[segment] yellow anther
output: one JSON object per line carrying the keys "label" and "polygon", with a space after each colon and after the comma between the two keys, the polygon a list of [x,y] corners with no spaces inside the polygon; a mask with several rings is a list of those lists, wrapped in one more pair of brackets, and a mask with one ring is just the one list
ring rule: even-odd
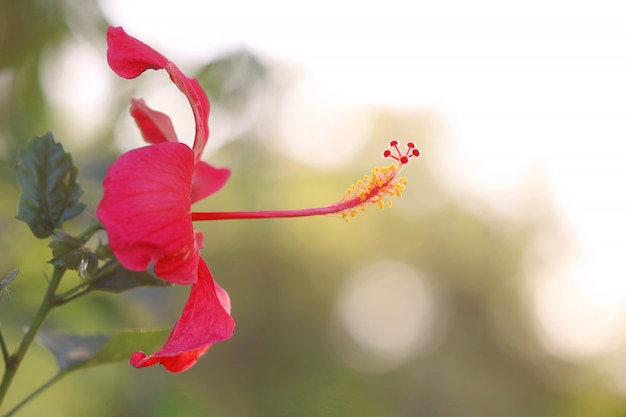
{"label": "yellow anther", "polygon": [[386,206],[391,208],[392,204],[388,199],[390,197],[400,197],[407,183],[406,177],[397,178],[397,174],[403,165],[397,166],[393,164],[386,167],[375,167],[370,174],[365,176],[355,184],[348,188],[347,192],[343,199],[339,204],[346,207],[341,213],[343,219],[347,219],[355,216],[360,211],[364,211],[368,205],[375,205],[382,209]]}
{"label": "yellow anther", "polygon": [[398,141],[392,140],[389,144],[389,148],[383,152],[383,157],[397,161],[386,167],[377,167],[373,169],[369,175],[364,175],[363,179],[359,180],[348,189],[343,199],[331,207],[338,209],[335,213],[339,212],[344,219],[348,220],[349,217],[354,217],[360,211],[364,211],[368,205],[375,205],[382,209],[386,206],[391,208],[393,203],[387,199],[390,197],[400,197],[404,190],[408,180],[404,177],[397,178],[397,175],[401,169],[409,163],[411,159],[420,157],[420,151],[413,142],[407,142],[405,152],[400,151]]}

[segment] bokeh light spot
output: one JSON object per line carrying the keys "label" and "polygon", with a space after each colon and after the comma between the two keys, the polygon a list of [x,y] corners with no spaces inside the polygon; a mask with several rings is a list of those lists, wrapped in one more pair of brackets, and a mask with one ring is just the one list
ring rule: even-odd
{"label": "bokeh light spot", "polygon": [[42,83],[45,94],[52,104],[51,108],[58,113],[58,117],[64,122],[55,129],[57,135],[74,141],[78,144],[85,145],[89,143],[86,139],[92,137],[95,131],[102,128],[107,121],[108,111],[108,100],[112,89],[111,74],[106,66],[102,51],[98,50],[85,41],[74,40],[65,42],[58,51],[48,53],[44,60],[41,75]]}
{"label": "bokeh light spot", "polygon": [[336,303],[336,313],[341,326],[336,339],[339,354],[349,366],[364,372],[380,372],[396,367],[431,346],[434,337],[437,320],[437,304],[433,290],[417,272],[406,264],[392,261],[378,261],[367,266],[349,278],[338,296]]}
{"label": "bokeh light spot", "polygon": [[[603,277],[597,277],[592,281],[590,271],[579,263],[572,263],[568,266],[556,267],[554,271],[546,271],[547,275],[538,280],[533,289],[533,304],[538,334],[547,349],[556,355],[568,360],[582,360],[605,354],[617,348],[626,313],[624,306],[612,301],[619,297],[621,285],[605,286]],[[613,288],[614,296],[609,296],[610,288]],[[609,274],[606,278],[616,283]]]}

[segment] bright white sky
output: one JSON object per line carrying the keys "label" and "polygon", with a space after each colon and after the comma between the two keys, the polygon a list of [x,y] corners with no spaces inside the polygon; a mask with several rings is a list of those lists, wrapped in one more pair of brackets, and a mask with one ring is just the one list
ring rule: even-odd
{"label": "bright white sky", "polygon": [[[626,162],[626,3],[622,0],[484,0],[479,2],[460,0],[352,0],[260,1],[250,0],[210,1],[100,0],[109,20],[160,51],[184,68],[236,46],[247,46],[258,53],[302,66],[309,71],[313,94],[299,103],[319,101],[317,108],[332,108],[336,103],[379,104],[430,110],[443,117],[449,128],[450,141],[441,149],[425,150],[425,158],[433,158],[442,182],[453,190],[482,199],[495,207],[508,207],[515,198],[511,192],[527,175],[539,172],[546,180],[546,195],[559,207],[564,225],[570,228],[578,252],[575,258],[558,259],[546,280],[535,288],[538,320],[551,347],[562,354],[583,355],[607,349],[608,340],[626,327],[626,272],[622,257],[626,247]],[[313,113],[310,124],[321,124]]]}

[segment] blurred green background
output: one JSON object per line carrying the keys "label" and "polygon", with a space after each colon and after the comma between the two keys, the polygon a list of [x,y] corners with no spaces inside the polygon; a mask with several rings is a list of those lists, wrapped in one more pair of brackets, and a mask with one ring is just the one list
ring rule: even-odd
{"label": "blurred green background", "polygon": [[[71,374],[24,409],[20,416],[218,416],[223,417],[380,416],[626,416],[624,397],[602,372],[602,360],[575,362],[549,354],[538,338],[527,291],[527,262],[541,230],[554,227],[556,239],[560,239],[551,209],[545,206],[514,220],[487,216],[475,206],[446,194],[433,177],[428,156],[445,127],[428,113],[373,109],[367,114],[371,125],[353,163],[333,169],[312,168],[285,156],[272,134],[271,110],[260,120],[250,103],[278,103],[289,88],[290,69],[245,50],[233,50],[190,72],[207,88],[212,105],[211,125],[220,147],[211,151],[212,164],[232,167],[233,178],[219,194],[197,205],[196,210],[244,210],[298,208],[329,204],[340,199],[345,188],[382,161],[377,157],[390,138],[416,141],[425,156],[405,169],[410,182],[404,196],[382,212],[371,208],[347,223],[331,218],[222,222],[198,224],[206,239],[203,254],[218,282],[230,292],[237,327],[233,339],[216,345],[190,371],[173,376],[159,367],[136,370],[125,363],[103,366]],[[22,270],[12,287],[0,296],[0,318],[11,347],[16,343],[44,294],[50,254],[45,242],[32,237],[26,225],[14,219],[19,193],[15,177],[15,153],[27,140],[51,130],[75,160],[89,209],[67,227],[77,231],[89,224],[101,193],[101,181],[109,164],[119,155],[119,120],[127,115],[128,97],[149,84],[142,78],[125,82],[108,73],[109,102],[103,104],[100,126],[83,132],[71,124],[72,117],[51,103],[45,72],[68,41],[80,40],[98,54],[104,72],[106,21],[94,1],[0,0],[0,149],[1,165],[0,271],[3,275],[18,267]],[[124,328],[171,325],[179,314],[189,289],[181,287],[164,289],[137,289],[118,296],[92,294],[53,312],[44,329],[89,334],[112,332]],[[11,389],[5,411],[54,373],[54,359],[41,347],[33,346]],[[219,130],[221,122],[235,128]],[[168,82],[161,76],[159,89]]]}

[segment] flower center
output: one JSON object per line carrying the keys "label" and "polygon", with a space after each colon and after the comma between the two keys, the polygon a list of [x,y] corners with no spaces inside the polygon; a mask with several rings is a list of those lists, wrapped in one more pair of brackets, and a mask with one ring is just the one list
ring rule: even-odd
{"label": "flower center", "polygon": [[420,156],[420,151],[413,142],[408,142],[404,154],[400,151],[397,140],[391,140],[388,148],[383,151],[383,157],[393,159],[398,162],[398,166],[394,163],[386,167],[377,167],[373,169],[370,175],[365,175],[363,179],[352,185],[347,191],[342,201],[336,205],[347,207],[338,213],[346,220],[355,216],[360,211],[364,211],[369,205],[375,205],[382,209],[386,206],[391,207],[392,203],[387,197],[400,197],[408,180],[404,177],[396,177],[403,167],[409,163],[412,157],[416,158]]}

